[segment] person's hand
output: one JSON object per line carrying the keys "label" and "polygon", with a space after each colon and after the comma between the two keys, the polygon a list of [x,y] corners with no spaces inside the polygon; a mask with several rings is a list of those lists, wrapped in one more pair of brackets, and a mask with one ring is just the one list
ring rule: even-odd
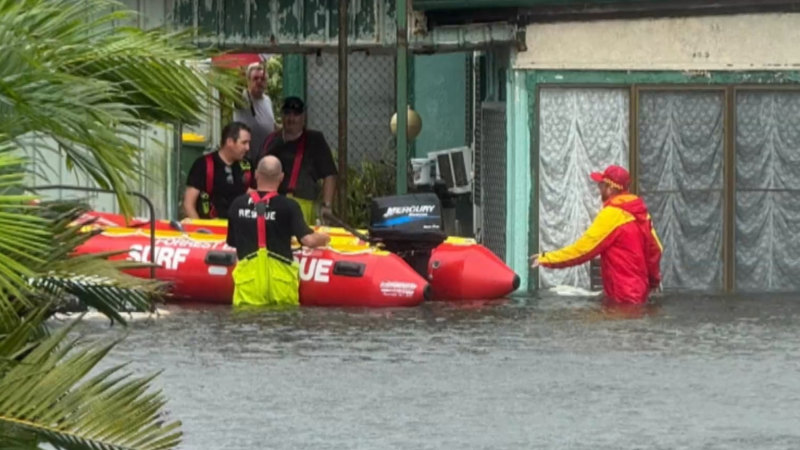
{"label": "person's hand", "polygon": [[326,204],[323,204],[320,209],[320,216],[324,224],[325,222],[326,224],[327,215],[332,214],[332,210],[331,206],[327,206]]}
{"label": "person's hand", "polygon": [[531,264],[531,268],[535,268],[539,267],[539,260],[540,254],[537,253],[537,254],[532,255],[530,258]]}

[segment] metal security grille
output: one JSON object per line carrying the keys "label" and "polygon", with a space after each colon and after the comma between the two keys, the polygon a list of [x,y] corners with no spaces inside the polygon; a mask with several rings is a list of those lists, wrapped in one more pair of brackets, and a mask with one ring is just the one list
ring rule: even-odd
{"label": "metal security grille", "polygon": [[[357,168],[363,159],[372,159],[385,155],[389,151],[391,134],[389,124],[395,109],[394,69],[395,65],[394,57],[390,55],[368,55],[364,53],[352,53],[348,59],[348,164]],[[331,148],[336,152],[338,136],[338,54],[323,53],[319,55],[308,55],[306,59],[307,81],[308,127],[323,132]]]}
{"label": "metal security grille", "polygon": [[501,258],[505,259],[506,209],[506,116],[504,103],[484,103],[481,108],[480,133],[480,158],[482,170],[481,175],[483,226],[482,235],[483,244]]}
{"label": "metal security grille", "polygon": [[473,125],[475,109],[474,82],[475,75],[473,68],[472,58],[465,58],[465,78],[466,82],[465,97],[465,141],[468,145],[472,143],[474,135]]}
{"label": "metal security grille", "polygon": [[[482,115],[479,110],[481,102],[478,89],[481,73],[479,64],[474,64],[472,58],[468,62],[469,85],[468,83],[468,115],[469,133],[467,142],[474,142],[474,147],[473,168],[474,172],[473,191],[473,204],[477,207],[482,206],[482,161],[481,157],[482,153],[481,131]],[[481,216],[476,221],[476,230],[482,230]]]}

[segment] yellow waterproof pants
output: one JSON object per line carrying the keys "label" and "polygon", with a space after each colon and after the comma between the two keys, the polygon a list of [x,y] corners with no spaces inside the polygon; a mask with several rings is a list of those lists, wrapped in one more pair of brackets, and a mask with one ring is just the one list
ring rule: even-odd
{"label": "yellow waterproof pants", "polygon": [[252,255],[238,262],[232,274],[234,283],[234,291],[233,302],[234,306],[295,306],[299,304],[299,265],[293,261],[289,262],[277,255],[270,255],[268,251],[262,248]]}
{"label": "yellow waterproof pants", "polygon": [[306,223],[311,227],[316,225],[316,213],[315,202],[312,200],[298,198],[292,195],[291,193],[286,196],[296,201],[299,205]]}

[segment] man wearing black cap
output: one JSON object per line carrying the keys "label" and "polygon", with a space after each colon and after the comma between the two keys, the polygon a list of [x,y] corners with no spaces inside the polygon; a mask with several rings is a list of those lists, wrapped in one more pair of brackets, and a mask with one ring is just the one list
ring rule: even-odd
{"label": "man wearing black cap", "polygon": [[278,192],[295,199],[300,206],[306,221],[310,226],[316,223],[316,211],[315,202],[320,196],[318,180],[322,180],[322,198],[321,213],[330,212],[335,191],[337,170],[330,148],[321,132],[305,128],[305,110],[303,101],[297,97],[286,97],[282,107],[282,129],[271,134],[266,140],[259,154],[259,160],[267,155],[275,155],[281,162],[285,176]]}

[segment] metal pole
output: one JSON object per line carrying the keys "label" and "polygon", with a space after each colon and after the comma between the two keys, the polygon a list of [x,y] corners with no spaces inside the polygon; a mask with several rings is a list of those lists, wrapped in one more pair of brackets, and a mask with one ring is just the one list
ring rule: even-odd
{"label": "metal pole", "polygon": [[339,81],[338,102],[338,157],[339,173],[337,182],[338,190],[338,201],[340,213],[346,217],[347,205],[347,142],[348,124],[347,120],[348,110],[348,53],[347,49],[348,29],[348,0],[339,0],[339,7],[338,67],[339,69],[338,77]]}
{"label": "metal pole", "polygon": [[396,164],[396,186],[397,194],[405,194],[407,190],[407,152],[408,148],[407,137],[407,107],[408,94],[407,83],[408,73],[407,50],[408,46],[407,33],[407,0],[397,0],[397,30],[396,83],[396,100],[397,124],[396,141],[397,145]]}
{"label": "metal pole", "polygon": [[170,209],[169,214],[174,221],[180,219],[180,200],[177,200],[180,196],[182,182],[181,178],[182,134],[183,124],[179,121],[175,121],[173,131],[173,151],[170,156],[172,160],[174,170],[171,174],[168,183],[168,188],[169,194],[167,198],[170,203]]}

